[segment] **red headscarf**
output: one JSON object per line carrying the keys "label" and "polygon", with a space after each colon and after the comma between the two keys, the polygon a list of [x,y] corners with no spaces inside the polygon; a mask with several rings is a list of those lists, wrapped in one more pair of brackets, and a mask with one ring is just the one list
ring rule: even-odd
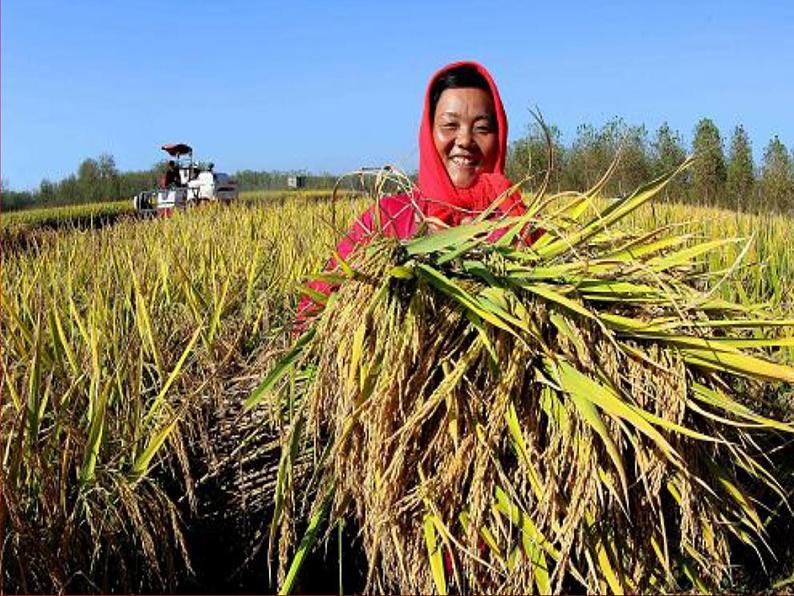
{"label": "red headscarf", "polygon": [[[419,137],[420,158],[418,188],[415,193],[386,196],[378,202],[380,230],[384,235],[404,239],[412,237],[418,229],[416,206],[420,208],[424,216],[434,217],[451,226],[458,225],[464,217],[470,217],[486,209],[502,194],[513,186],[504,174],[507,146],[507,118],[496,86],[487,70],[476,62],[455,62],[441,69],[431,79],[426,93]],[[449,70],[464,65],[474,67],[488,83],[493,101],[498,133],[498,152],[493,171],[481,173],[473,186],[465,189],[455,188],[435,147],[431,117],[431,90],[435,81]],[[337,253],[344,259],[358,246],[369,242],[378,231],[374,215],[374,208],[369,208],[356,222],[337,247]],[[501,202],[494,215],[520,215],[524,210],[519,191],[515,192]],[[296,323],[296,333],[305,328],[307,317],[319,308],[310,297],[304,296],[299,305]],[[322,294],[329,295],[336,287],[324,281],[312,281],[307,286]],[[506,231],[502,229],[493,232],[488,239],[495,240]],[[325,269],[332,270],[338,265],[332,258]]]}
{"label": "red headscarf", "polygon": [[[438,218],[449,225],[458,225],[462,218],[483,211],[501,194],[513,185],[504,174],[507,146],[508,125],[504,108],[496,85],[487,69],[475,62],[461,61],[447,65],[434,74],[428,85],[425,97],[423,114],[419,134],[419,145],[420,157],[418,182],[419,194],[422,198],[422,209],[426,215]],[[433,134],[433,123],[431,119],[432,105],[431,91],[436,81],[450,70],[462,66],[472,67],[487,81],[493,102],[498,134],[498,154],[492,171],[481,173],[472,187],[463,189],[454,186],[436,149]],[[512,211],[513,216],[520,209],[521,201],[519,193],[514,193],[500,205],[500,212]]]}

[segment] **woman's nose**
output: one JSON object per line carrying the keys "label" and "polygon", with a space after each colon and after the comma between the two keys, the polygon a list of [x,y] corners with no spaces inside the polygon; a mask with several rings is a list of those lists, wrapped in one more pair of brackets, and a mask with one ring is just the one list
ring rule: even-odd
{"label": "woman's nose", "polygon": [[467,127],[463,126],[458,129],[455,141],[458,146],[463,147],[468,147],[472,145],[473,137],[471,130]]}

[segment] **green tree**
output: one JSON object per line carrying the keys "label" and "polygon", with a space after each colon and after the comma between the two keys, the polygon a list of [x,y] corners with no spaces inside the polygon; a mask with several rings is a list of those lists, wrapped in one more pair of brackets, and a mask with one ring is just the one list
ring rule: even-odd
{"label": "green tree", "polygon": [[583,124],[577,127],[575,139],[571,146],[566,164],[566,175],[563,182],[566,187],[583,191],[593,186],[601,177],[608,168],[617,154],[619,143],[619,129],[623,121],[614,119],[605,124],[601,129],[596,129],[592,124]]}
{"label": "green tree", "polygon": [[0,181],[0,208],[6,211],[28,207],[35,203],[35,199],[33,193],[26,191],[15,191],[9,188],[9,184],[7,179],[3,178]]}
{"label": "green tree", "polygon": [[[536,123],[529,127],[528,134],[524,137],[516,140],[509,146],[506,162],[506,173],[510,179],[517,182],[529,176],[530,177],[526,185],[527,189],[536,188],[542,183],[546,172],[548,159],[548,149],[546,137],[541,127]],[[554,163],[550,178],[549,190],[559,189],[560,184],[559,177],[560,169],[564,159],[564,148],[562,144],[560,130],[555,126],[547,125],[551,139]]]}
{"label": "green tree", "polygon": [[742,125],[738,125],[734,130],[732,137],[728,160],[726,189],[730,207],[740,211],[753,206],[753,192],[755,184],[754,168],[751,144],[748,136]]}
{"label": "green tree", "polygon": [[672,130],[667,122],[663,122],[657,131],[655,139],[651,144],[652,154],[652,175],[659,176],[666,173],[676,168],[683,162],[686,157],[686,152],[680,132]]}
{"label": "green tree", "polygon": [[[86,202],[86,198],[84,188],[80,180],[72,174],[61,181],[58,185],[57,197],[56,204],[73,204]],[[89,180],[90,175],[86,174],[85,181]]]}
{"label": "green tree", "polygon": [[100,180],[100,173],[98,161],[91,158],[87,158],[80,163],[77,172],[77,182],[78,190],[77,194],[79,195],[78,202],[94,202],[100,199],[101,195]]}
{"label": "green tree", "polygon": [[97,165],[100,182],[101,195],[100,200],[116,200],[121,198],[121,188],[118,170],[117,170],[114,157],[110,154],[106,153],[102,153],[97,160]]}
{"label": "green tree", "polygon": [[617,187],[612,190],[620,196],[624,196],[648,181],[651,169],[651,161],[649,157],[647,131],[644,125],[634,126],[627,126],[620,119],[615,130],[617,147],[619,152],[619,161],[617,170],[614,176],[614,182]]}
{"label": "green tree", "polygon": [[769,143],[764,152],[760,183],[761,189],[761,199],[765,206],[769,208],[784,211],[791,210],[794,206],[792,199],[794,192],[794,173],[792,173],[792,161],[784,144],[775,136]]}
{"label": "green tree", "polygon": [[723,145],[719,130],[715,124],[708,117],[700,120],[695,129],[693,144],[693,151],[697,158],[692,167],[692,179],[694,198],[696,202],[714,205],[718,204],[723,196],[726,179],[726,169]]}
{"label": "green tree", "polygon": [[54,202],[56,197],[57,189],[56,185],[46,178],[45,178],[40,183],[38,197],[41,202],[46,204]]}
{"label": "green tree", "polygon": [[[671,129],[667,122],[663,122],[657,130],[655,138],[651,144],[651,176],[657,177],[673,170],[679,166],[686,158],[686,152],[681,133]],[[664,196],[666,200],[685,200],[689,184],[689,172],[684,172],[672,180],[664,190]]]}
{"label": "green tree", "polygon": [[561,178],[564,187],[580,190],[585,190],[593,186],[603,175],[615,159],[619,156],[618,166],[605,191],[609,195],[625,195],[647,180],[651,166],[648,149],[647,130],[643,125],[629,126],[620,118],[613,118],[598,129],[589,124],[581,125],[577,128],[577,136],[568,152]]}

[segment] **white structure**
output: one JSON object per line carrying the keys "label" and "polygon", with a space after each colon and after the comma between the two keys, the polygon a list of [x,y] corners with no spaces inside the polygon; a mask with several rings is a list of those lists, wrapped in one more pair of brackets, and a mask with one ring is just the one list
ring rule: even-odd
{"label": "white structure", "polygon": [[305,176],[299,175],[292,175],[287,177],[287,184],[288,188],[293,189],[297,189],[305,187]]}
{"label": "white structure", "polygon": [[140,193],[134,197],[133,201],[136,211],[143,213],[155,211],[160,214],[168,214],[173,210],[204,202],[219,201],[228,204],[240,197],[237,183],[227,173],[213,172],[214,164],[194,162],[192,148],[188,145],[180,143],[163,145],[162,149],[175,159],[179,172],[180,184],[165,188],[164,180],[159,189]]}

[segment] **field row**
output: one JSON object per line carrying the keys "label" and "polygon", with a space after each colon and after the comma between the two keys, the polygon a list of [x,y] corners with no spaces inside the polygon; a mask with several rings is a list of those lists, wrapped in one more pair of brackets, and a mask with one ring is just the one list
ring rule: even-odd
{"label": "field row", "polygon": [[[123,217],[116,224],[90,233],[64,230],[29,250],[3,252],[0,320],[4,396],[0,409],[3,462],[2,491],[6,497],[5,528],[13,528],[12,539],[2,542],[3,561],[28,561],[26,569],[3,565],[2,588],[12,591],[175,589],[176,570],[183,570],[180,537],[213,458],[232,452],[243,443],[238,415],[239,403],[289,344],[298,284],[322,266],[345,227],[367,202],[347,197],[336,205],[339,230],[331,229],[331,203],[308,196],[248,193],[240,205],[191,210],[166,219],[144,220]],[[682,230],[696,237],[737,240],[706,256],[716,293],[744,303],[765,302],[770,310],[792,313],[794,262],[790,245],[794,222],[781,216],[758,217],[672,206],[655,206],[638,211],[631,223],[644,229],[683,221]],[[227,436],[206,437],[207,419],[225,417],[228,411]],[[11,221],[42,222],[15,213]],[[128,204],[113,204],[121,214]],[[247,476],[238,482],[260,482]],[[282,413],[269,412],[277,421]]]}

